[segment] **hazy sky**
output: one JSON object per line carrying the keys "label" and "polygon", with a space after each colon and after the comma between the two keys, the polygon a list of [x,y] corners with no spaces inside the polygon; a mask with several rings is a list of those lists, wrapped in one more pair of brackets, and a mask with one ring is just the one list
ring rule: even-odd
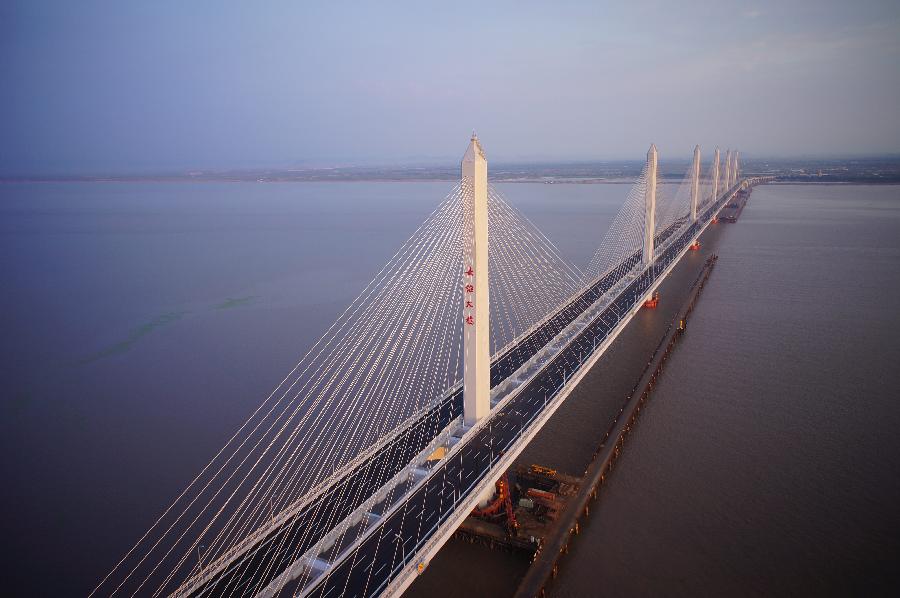
{"label": "hazy sky", "polygon": [[479,131],[490,160],[640,158],[654,141],[663,155],[687,156],[695,143],[739,147],[748,155],[845,154],[900,152],[900,3],[896,0],[583,2],[387,2],[254,2],[174,1],[128,2],[5,0],[0,9],[0,173],[102,172],[300,164],[395,163],[459,159],[472,129]]}

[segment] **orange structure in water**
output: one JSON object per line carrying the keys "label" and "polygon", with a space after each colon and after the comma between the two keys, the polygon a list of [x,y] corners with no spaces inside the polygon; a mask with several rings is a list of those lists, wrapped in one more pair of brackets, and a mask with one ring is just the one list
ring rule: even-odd
{"label": "orange structure in water", "polygon": [[508,475],[504,474],[496,483],[496,487],[497,493],[493,500],[483,507],[474,509],[471,514],[477,517],[488,518],[500,514],[501,510],[505,511],[508,528],[513,532],[519,527],[518,523],[515,517],[511,497],[511,492]]}
{"label": "orange structure in water", "polygon": [[698,251],[701,247],[701,245],[699,241],[695,241],[689,246],[689,250],[694,251]]}
{"label": "orange structure in water", "polygon": [[657,308],[659,301],[659,292],[655,291],[651,297],[644,302],[643,307],[648,308]]}

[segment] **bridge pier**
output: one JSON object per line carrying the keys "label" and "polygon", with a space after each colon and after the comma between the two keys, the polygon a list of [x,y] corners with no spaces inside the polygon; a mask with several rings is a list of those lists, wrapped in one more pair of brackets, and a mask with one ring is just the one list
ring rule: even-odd
{"label": "bridge pier", "polygon": [[466,201],[471,203],[467,207],[472,222],[464,254],[463,306],[464,348],[464,422],[466,426],[472,426],[490,413],[490,377],[488,245],[487,161],[477,136],[473,134],[461,164],[461,176]]}
{"label": "bridge pier", "polygon": [[642,261],[645,266],[652,263],[654,255],[655,217],[658,157],[656,145],[652,143],[647,155],[647,180],[645,197],[644,239]]}

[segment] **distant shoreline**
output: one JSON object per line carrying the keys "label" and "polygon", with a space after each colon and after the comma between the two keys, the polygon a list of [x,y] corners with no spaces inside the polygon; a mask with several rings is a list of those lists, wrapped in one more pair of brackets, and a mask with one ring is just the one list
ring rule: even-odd
{"label": "distant shoreline", "polygon": [[[271,178],[256,179],[242,178],[205,178],[184,176],[184,177],[0,177],[0,184],[33,183],[196,183],[200,184],[217,183],[270,183],[291,184],[322,183],[449,183],[458,180],[450,178],[389,178],[385,177],[357,178],[299,178],[293,179]],[[557,179],[550,181],[546,179],[499,179],[491,179],[491,183],[514,184],[579,185],[628,185],[636,183],[636,179],[589,179],[585,180]],[[805,180],[775,180],[766,184],[776,185],[900,185],[900,177],[888,179],[868,178],[841,180],[822,180],[816,177]],[[660,184],[680,184],[682,179],[670,178],[661,178]]]}
{"label": "distant shoreline", "polygon": [[[276,178],[266,179],[217,178],[173,177],[144,177],[112,178],[100,177],[94,178],[84,177],[58,178],[19,177],[15,178],[0,178],[0,183],[430,183],[455,182],[459,179],[444,178],[340,178],[320,179],[316,178],[302,179],[280,179]],[[551,182],[540,179],[491,179],[491,183],[516,184],[524,183],[553,185],[558,184],[572,185],[599,184],[633,184],[637,179],[593,180],[572,180],[558,179]],[[660,182],[665,184],[681,182],[675,179],[664,179]]]}
{"label": "distant shoreline", "polygon": [[[58,174],[14,174],[0,175],[0,182],[129,182],[133,183],[166,182],[276,182],[283,183],[306,182],[457,182],[460,178],[458,165],[445,164],[428,166],[310,166],[303,168],[262,168],[206,169],[112,173]],[[742,162],[742,175],[775,177],[775,184],[900,184],[900,157],[820,160],[814,159],[753,159]],[[490,167],[490,179],[496,183],[589,184],[632,184],[641,177],[645,165],[643,160],[620,161],[517,163],[493,163]],[[690,163],[685,160],[673,159],[659,165],[659,181],[663,183],[682,182],[689,171]],[[702,176],[711,176],[712,162],[701,164]]]}

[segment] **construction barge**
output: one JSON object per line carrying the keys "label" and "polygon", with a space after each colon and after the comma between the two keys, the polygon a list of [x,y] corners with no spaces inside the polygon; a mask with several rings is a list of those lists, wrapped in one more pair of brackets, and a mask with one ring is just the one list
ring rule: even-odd
{"label": "construction barge", "polygon": [[560,558],[568,552],[569,544],[580,531],[580,521],[589,514],[589,502],[597,498],[601,487],[622,449],[624,440],[656,383],[666,361],[680,338],[686,331],[688,322],[697,301],[718,259],[717,255],[710,255],[690,289],[686,301],[667,328],[637,383],[597,449],[589,466],[581,477],[575,477],[538,465],[520,465],[503,475],[497,483],[497,492],[492,500],[476,509],[454,534],[458,539],[491,547],[529,555],[532,563],[516,592],[516,598],[543,596],[546,585],[557,576]]}
{"label": "construction barge", "polygon": [[723,207],[718,217],[718,221],[726,223],[736,223],[748,201],[752,188],[751,186],[737,191],[731,201]]}
{"label": "construction barge", "polygon": [[555,470],[537,465],[526,466],[520,465],[503,475],[497,483],[497,491],[492,501],[474,511],[455,532],[455,538],[472,543],[482,544],[491,548],[527,554],[532,559],[537,552],[544,538],[549,536],[557,526],[559,517],[577,491],[582,480]]}

